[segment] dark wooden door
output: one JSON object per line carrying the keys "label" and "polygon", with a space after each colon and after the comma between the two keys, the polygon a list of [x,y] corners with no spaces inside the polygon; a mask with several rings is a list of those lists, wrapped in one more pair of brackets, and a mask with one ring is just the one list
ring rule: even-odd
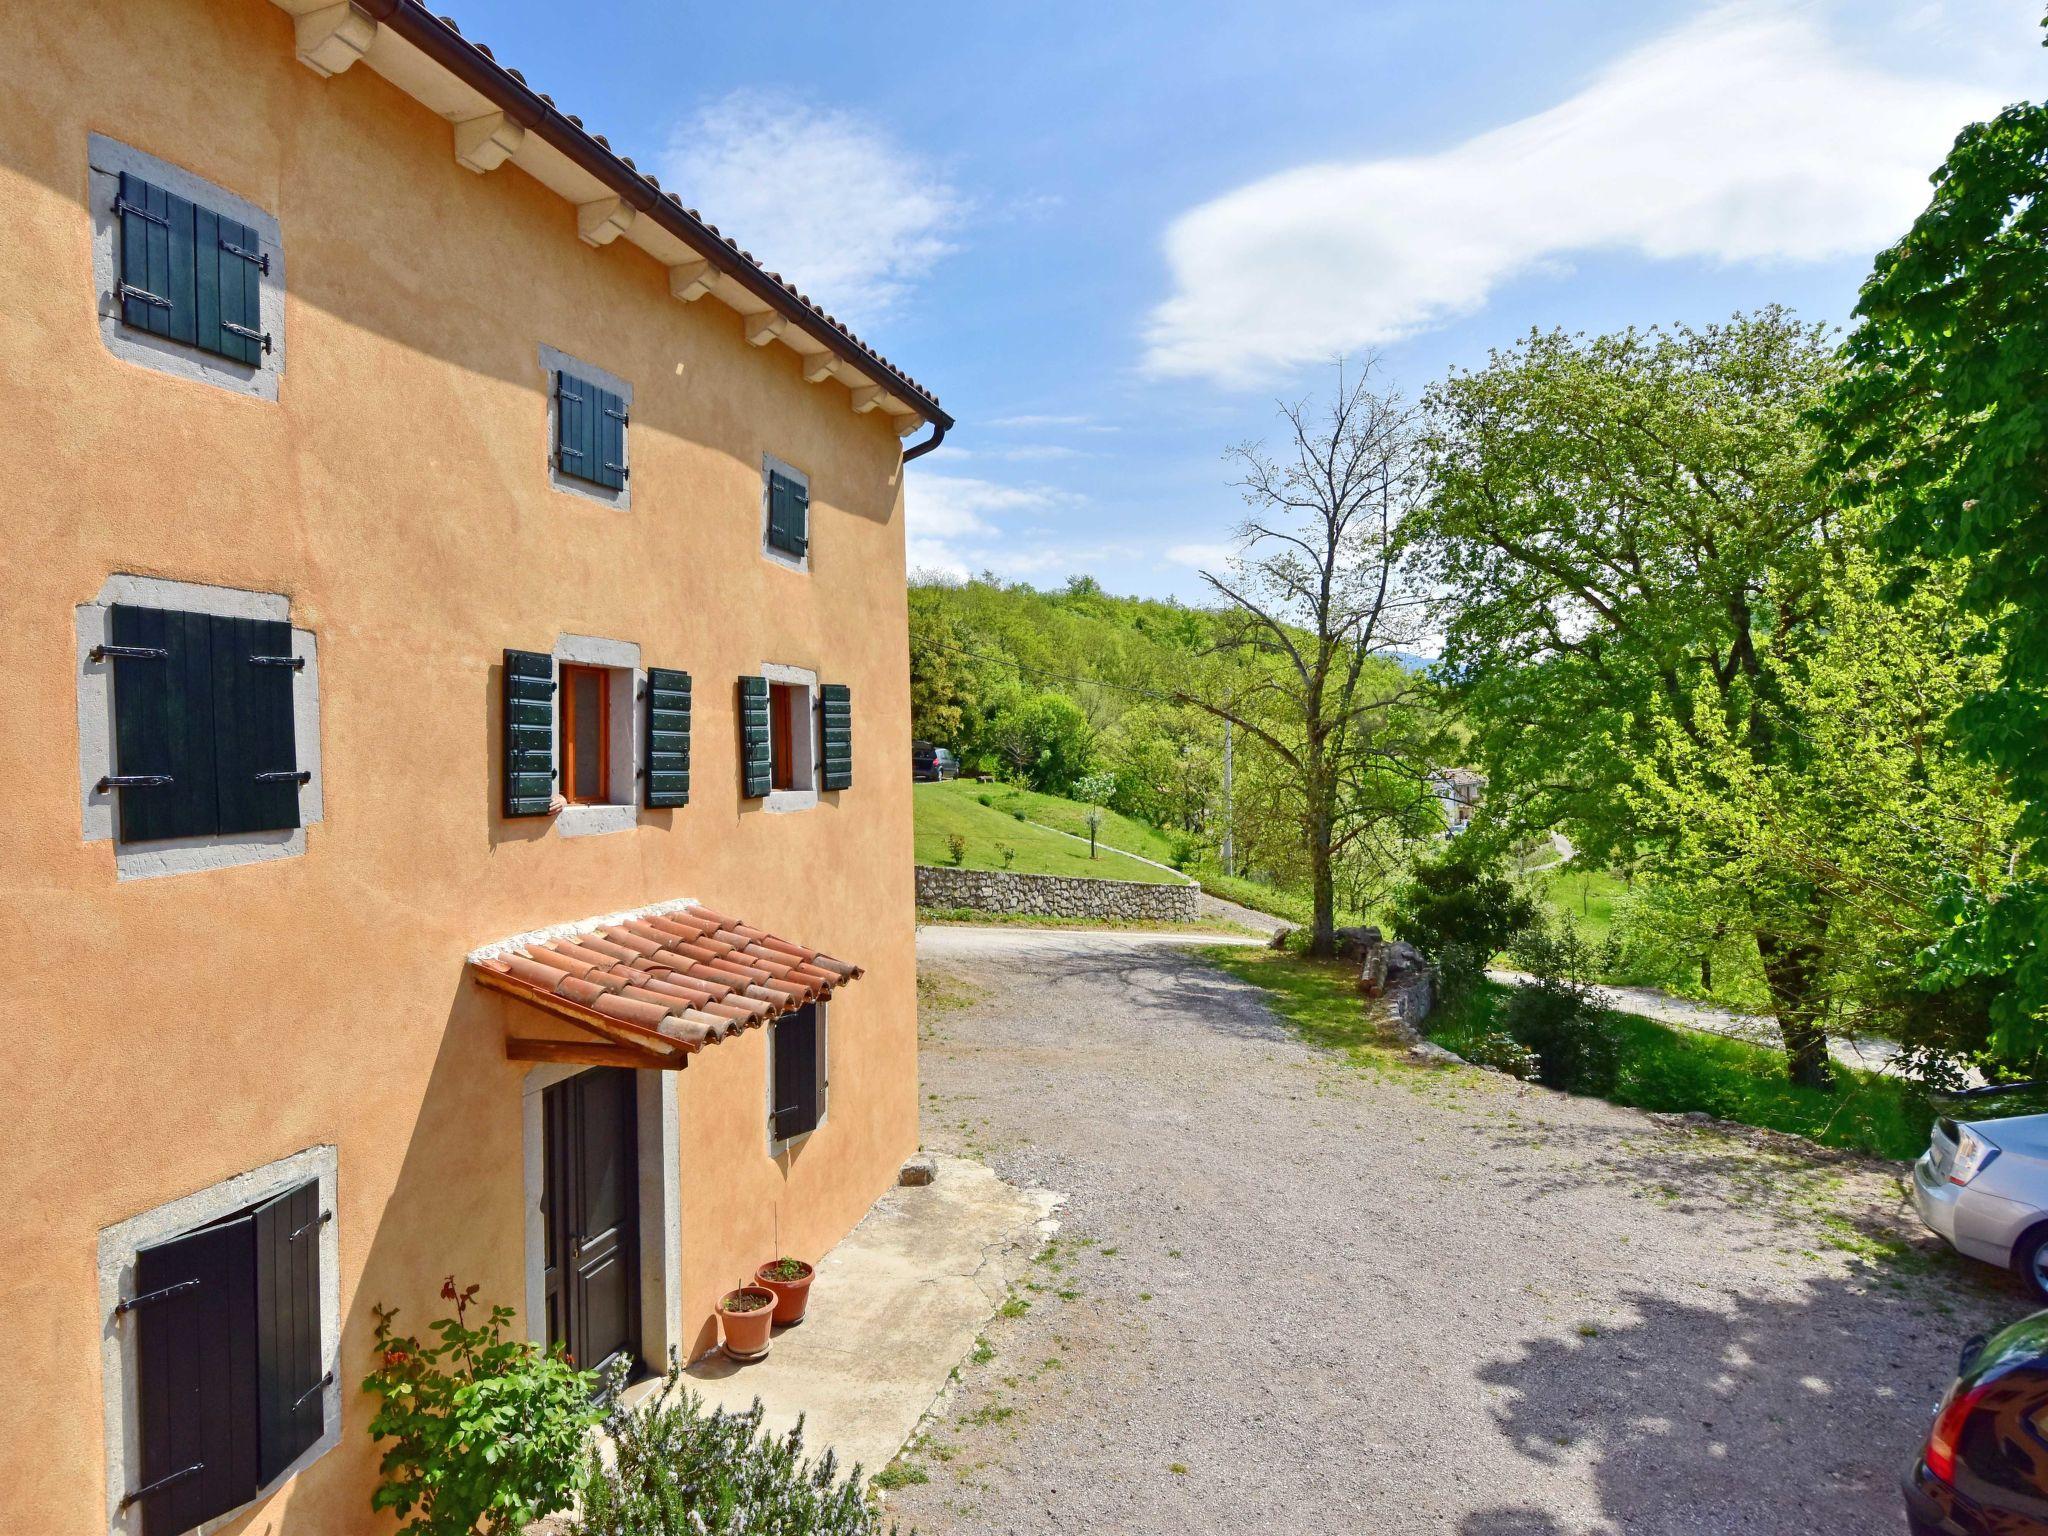
{"label": "dark wooden door", "polygon": [[638,1369],[639,1301],[638,1160],[635,1074],[632,1070],[596,1067],[544,1089],[546,1280],[548,1340],[563,1343],[579,1367],[598,1367],[623,1354]]}

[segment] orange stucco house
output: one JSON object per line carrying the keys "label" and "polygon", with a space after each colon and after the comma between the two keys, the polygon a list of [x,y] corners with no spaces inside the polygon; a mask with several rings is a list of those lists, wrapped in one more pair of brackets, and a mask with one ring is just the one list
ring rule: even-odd
{"label": "orange stucco house", "polygon": [[918,1142],[902,475],[951,423],[932,397],[479,46],[412,0],[83,0],[11,6],[0,92],[0,371],[12,419],[0,442],[8,597],[0,633],[0,758],[10,766],[10,815],[0,819],[0,924],[14,957],[4,1007],[13,1069],[0,1126],[0,1285],[14,1342],[0,1413],[0,1529],[55,1536],[219,1530],[317,1535],[379,1530],[363,1377],[378,1303],[423,1328],[452,1272],[582,1359],[692,1357],[716,1343],[715,1298],[778,1252],[817,1257],[857,1221]]}

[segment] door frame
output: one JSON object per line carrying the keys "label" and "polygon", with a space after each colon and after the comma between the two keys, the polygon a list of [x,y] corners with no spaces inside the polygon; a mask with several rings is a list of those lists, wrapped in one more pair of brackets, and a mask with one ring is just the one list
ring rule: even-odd
{"label": "door frame", "polygon": [[[679,1074],[641,1069],[635,1072],[638,1180],[639,1342],[642,1361],[657,1373],[665,1369],[670,1348],[684,1349],[681,1312],[680,1149]],[[543,1090],[592,1068],[560,1064],[537,1064],[526,1073],[522,1085],[522,1134],[524,1170],[525,1332],[530,1341],[546,1346],[545,1128]]]}

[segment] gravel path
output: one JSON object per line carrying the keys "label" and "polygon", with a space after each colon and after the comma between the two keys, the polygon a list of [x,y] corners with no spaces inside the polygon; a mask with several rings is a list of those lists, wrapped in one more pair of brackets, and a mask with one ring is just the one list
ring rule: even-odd
{"label": "gravel path", "polygon": [[1298,1042],[1245,986],[1180,948],[1090,934],[925,928],[919,954],[956,1006],[926,1015],[923,1066],[927,1144],[987,1158],[1008,1178],[1068,1192],[1064,1229],[1015,1316],[999,1317],[911,1464],[930,1479],[891,1494],[892,1513],[925,1533],[1456,1533],[1471,1536],[1694,1532],[1890,1534],[1904,1529],[1895,1485],[1966,1335],[2028,1310],[1997,1275],[1947,1258],[1911,1222],[1892,1169],[1843,1159],[1812,1161],[1474,1071],[1352,1064]]}

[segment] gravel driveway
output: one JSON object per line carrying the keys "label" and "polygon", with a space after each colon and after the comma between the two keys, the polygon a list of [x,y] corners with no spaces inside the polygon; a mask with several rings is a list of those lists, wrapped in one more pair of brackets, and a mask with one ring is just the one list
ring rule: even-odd
{"label": "gravel driveway", "polygon": [[909,1464],[930,1479],[891,1494],[892,1513],[925,1532],[1457,1533],[1484,1536],[1601,1532],[1892,1533],[1904,1530],[1895,1486],[1966,1335],[2027,1310],[2017,1290],[1932,1248],[1913,1225],[1892,1170],[1851,1160],[1814,1161],[1470,1070],[1351,1063],[1301,1043],[1263,1007],[1262,994],[1177,947],[1093,934],[926,928],[920,958],[944,1005],[927,1010],[923,1056],[926,1143],[986,1158],[1006,1177],[1067,1192],[1064,1231],[974,1362]]}

